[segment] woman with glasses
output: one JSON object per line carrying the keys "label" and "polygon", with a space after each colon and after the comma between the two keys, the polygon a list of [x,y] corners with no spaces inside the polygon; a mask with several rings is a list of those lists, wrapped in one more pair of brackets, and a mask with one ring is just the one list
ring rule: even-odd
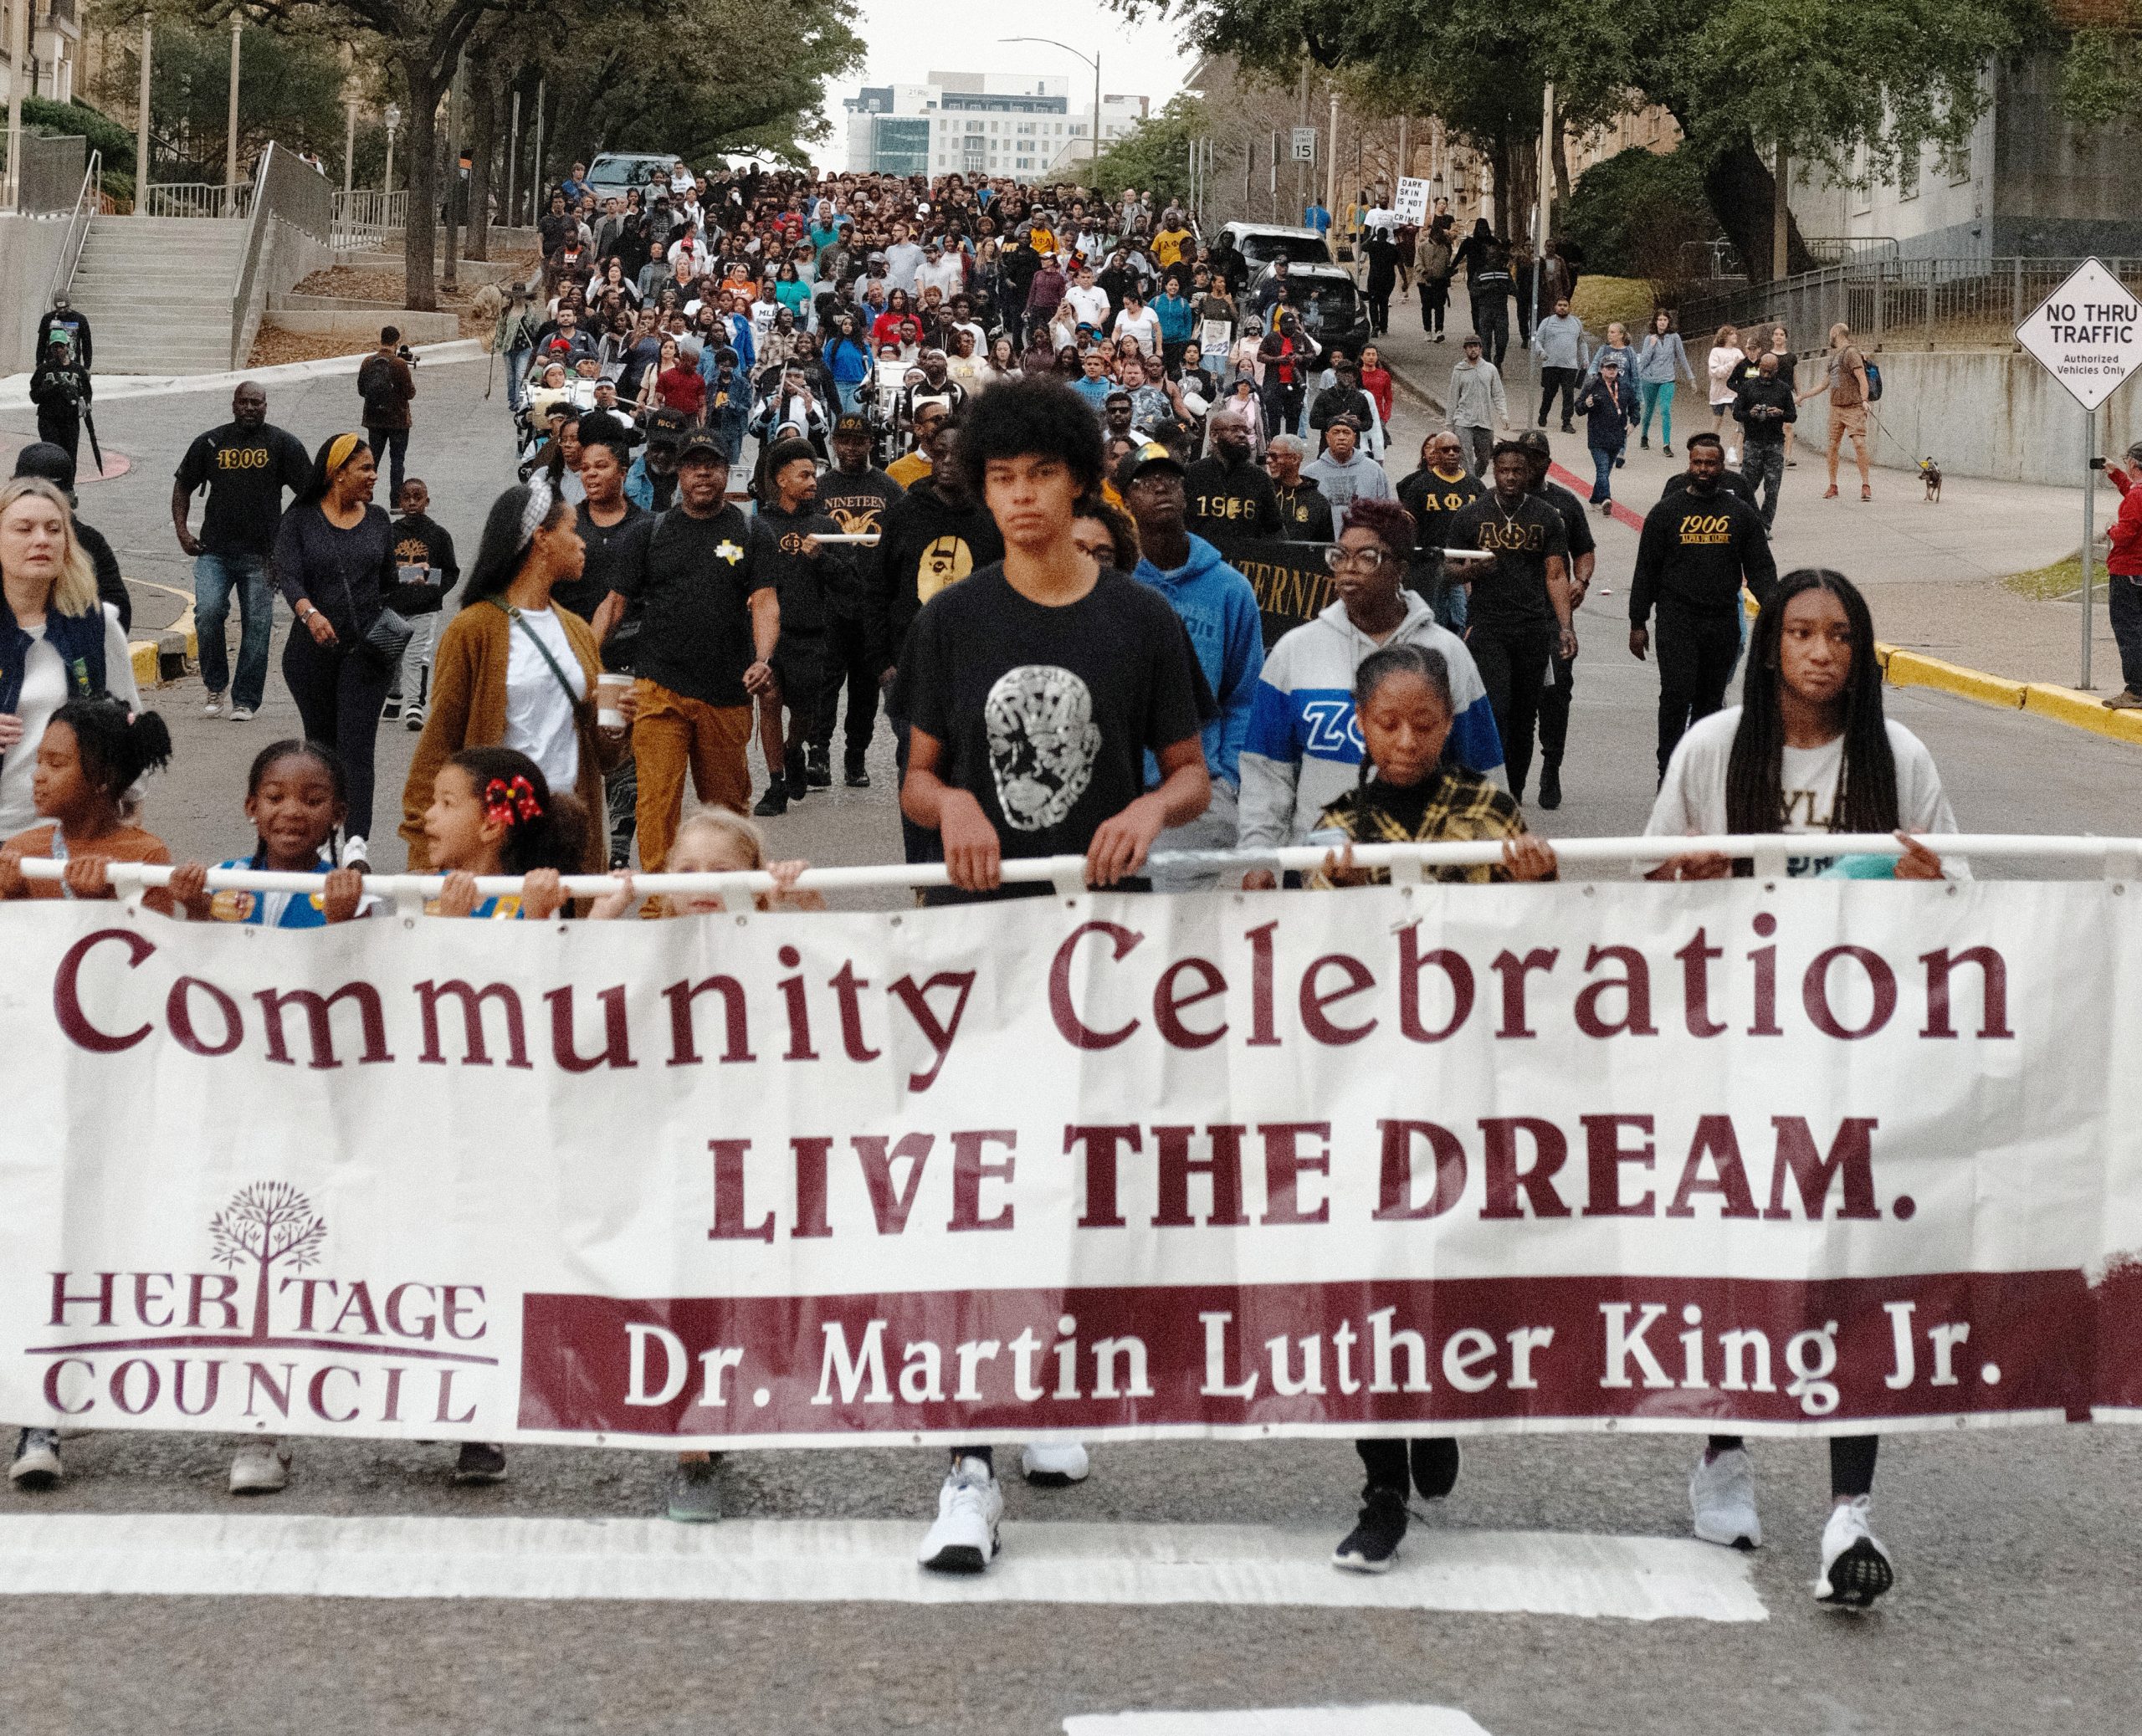
{"label": "woman with glasses", "polygon": [[[1448,673],[1452,718],[1443,757],[1498,785],[1505,783],[1503,745],[1478,668],[1463,641],[1436,622],[1432,608],[1402,582],[1417,542],[1413,517],[1393,501],[1363,499],[1348,510],[1337,545],[1329,553],[1335,601],[1308,622],[1285,633],[1265,659],[1241,755],[1240,847],[1273,849],[1304,842],[1329,807],[1359,782],[1362,740],[1350,699],[1334,704],[1332,695],[1352,694],[1357,672],[1369,656],[1391,645],[1415,645],[1436,653]],[[1244,877],[1245,889],[1268,888],[1277,883],[1272,871],[1258,868]]]}

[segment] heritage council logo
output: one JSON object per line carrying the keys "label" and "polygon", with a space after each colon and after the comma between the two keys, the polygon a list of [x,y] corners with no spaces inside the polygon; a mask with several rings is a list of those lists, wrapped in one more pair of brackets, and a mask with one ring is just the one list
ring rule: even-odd
{"label": "heritage council logo", "polygon": [[70,1417],[152,1417],[169,1427],[176,1418],[235,1429],[315,1421],[331,1425],[470,1424],[477,1415],[474,1395],[455,1386],[457,1374],[499,1363],[478,1349],[489,1330],[481,1285],[407,1280],[389,1284],[320,1273],[329,1226],[305,1193],[284,1181],[257,1181],[239,1190],[208,1222],[208,1265],[223,1270],[52,1272],[48,1325],[67,1338],[24,1352],[47,1362],[43,1395],[54,1412]]}

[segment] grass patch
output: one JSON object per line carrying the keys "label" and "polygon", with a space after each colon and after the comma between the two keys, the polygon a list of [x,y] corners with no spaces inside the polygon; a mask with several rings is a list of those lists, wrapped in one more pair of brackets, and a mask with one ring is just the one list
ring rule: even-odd
{"label": "grass patch", "polygon": [[1590,331],[1602,335],[1609,321],[1620,320],[1627,328],[1632,343],[1640,345],[1655,305],[1651,283],[1646,279],[1586,275],[1580,279],[1571,311]]}
{"label": "grass patch", "polygon": [[[2080,551],[2061,561],[2037,569],[2006,576],[2000,582],[2013,593],[2036,601],[2057,601],[2073,598],[2079,593],[2083,581]],[[2101,561],[2095,564],[2095,589],[2100,588],[2104,576]]]}

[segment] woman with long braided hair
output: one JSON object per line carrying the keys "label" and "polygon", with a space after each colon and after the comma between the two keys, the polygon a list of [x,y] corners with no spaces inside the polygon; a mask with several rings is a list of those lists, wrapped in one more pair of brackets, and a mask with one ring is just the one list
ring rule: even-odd
{"label": "woman with long braided hair", "polygon": [[[1968,876],[1961,860],[1945,862],[1914,834],[1955,832],[1955,822],[1929,752],[1909,730],[1885,718],[1871,614],[1857,587],[1837,571],[1808,567],[1786,575],[1751,633],[1742,704],[1698,720],[1680,740],[1667,769],[1646,833],[1668,836],[1896,832],[1907,847],[1902,858],[1838,857],[1817,845],[1788,860],[1788,875],[1935,880]],[[1832,1506],[1823,1534],[1816,1595],[1823,1601],[1863,1608],[1893,1583],[1891,1560],[1868,1523],[1878,1436],[1834,1436],[1831,1442]],[[1752,1462],[1740,1436],[1712,1436],[1690,1479],[1690,1500],[1697,1537],[1729,1546],[1753,1549],[1761,1543]],[[1670,859],[1652,873],[1653,878],[1703,879],[1751,872],[1750,862],[1701,852]]]}

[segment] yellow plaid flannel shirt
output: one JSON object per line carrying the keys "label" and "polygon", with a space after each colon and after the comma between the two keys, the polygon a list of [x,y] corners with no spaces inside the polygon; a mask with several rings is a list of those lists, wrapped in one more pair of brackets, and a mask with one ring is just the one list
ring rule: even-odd
{"label": "yellow plaid flannel shirt", "polygon": [[[1444,766],[1437,769],[1419,827],[1412,831],[1374,799],[1376,786],[1356,786],[1325,808],[1319,817],[1318,830],[1339,830],[1355,842],[1367,844],[1470,841],[1509,838],[1523,835],[1528,831],[1518,805],[1507,792],[1478,774],[1463,767]],[[1481,883],[1507,882],[1509,875],[1499,864],[1441,867],[1432,871],[1433,878],[1443,882]],[[1331,883],[1319,869],[1308,876],[1307,885],[1328,889]],[[1367,870],[1371,883],[1389,883],[1387,870]]]}

